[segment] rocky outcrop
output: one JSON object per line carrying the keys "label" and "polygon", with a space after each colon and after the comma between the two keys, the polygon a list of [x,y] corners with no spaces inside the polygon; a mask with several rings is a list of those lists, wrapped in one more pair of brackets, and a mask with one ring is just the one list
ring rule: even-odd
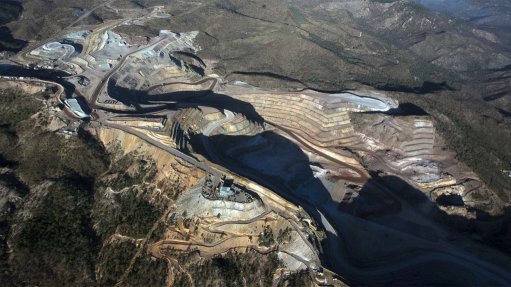
{"label": "rocky outcrop", "polygon": [[137,137],[116,129],[96,128],[95,132],[99,139],[105,146],[107,150],[118,156],[126,154],[135,151],[149,157],[155,162],[158,172],[155,178],[155,182],[164,181],[170,182],[177,181],[181,182],[185,188],[192,186],[197,182],[199,178],[203,177],[204,173],[198,169],[160,149],[149,144]]}

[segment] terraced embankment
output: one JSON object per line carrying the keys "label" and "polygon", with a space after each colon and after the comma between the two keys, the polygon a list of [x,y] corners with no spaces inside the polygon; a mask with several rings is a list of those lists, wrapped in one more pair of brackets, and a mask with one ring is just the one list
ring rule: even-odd
{"label": "terraced embankment", "polygon": [[395,107],[396,103],[386,97],[365,97],[350,93],[329,94],[307,91],[291,93],[277,92],[269,90],[261,90],[253,87],[237,86],[230,85],[225,88],[226,93],[234,98],[250,103],[259,114],[267,121],[291,130],[315,145],[323,147],[330,147],[347,146],[355,144],[358,140],[354,135],[354,131],[350,119],[349,112],[380,111],[386,111]]}
{"label": "terraced embankment", "polygon": [[430,120],[425,120],[417,119],[414,122],[413,138],[409,141],[406,141],[401,144],[401,147],[407,157],[427,158],[433,155],[433,150],[435,139],[435,130],[433,124]]}
{"label": "terraced embankment", "polygon": [[279,124],[287,128],[295,130],[297,133],[320,146],[331,146],[346,145],[352,143],[356,140],[353,136],[353,130],[346,109],[342,108],[333,108],[324,110],[324,106],[319,103],[319,100],[306,95],[277,95],[269,94],[265,95],[257,94],[255,95],[245,94],[236,96],[237,99],[251,103],[259,114],[268,121]]}

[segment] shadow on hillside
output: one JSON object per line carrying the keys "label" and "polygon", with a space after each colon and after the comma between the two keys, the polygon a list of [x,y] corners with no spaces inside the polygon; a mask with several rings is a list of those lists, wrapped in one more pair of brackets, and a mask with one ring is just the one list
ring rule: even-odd
{"label": "shadow on hillside", "polygon": [[498,112],[503,116],[507,118],[510,117],[511,117],[511,112],[500,108],[497,108]]}
{"label": "shadow on hillside", "polygon": [[[212,90],[185,91],[166,93],[155,95],[150,95],[145,91],[131,90],[123,87],[117,86],[115,80],[110,80],[108,84],[108,92],[110,97],[128,106],[134,106],[137,113],[145,112],[149,109],[157,110],[186,108],[187,107],[195,107],[204,106],[213,107],[222,110],[226,109],[236,113],[242,113],[250,120],[260,125],[264,124],[264,119],[258,114],[253,106],[249,103],[235,99],[229,96],[211,91]],[[173,103],[174,101],[179,103]]]}
{"label": "shadow on hillside", "polygon": [[[217,163],[272,190],[276,191],[284,198],[301,206],[321,225],[321,212],[328,218],[332,215],[325,206],[329,204],[337,205],[340,212],[350,214],[364,222],[372,222],[387,227],[407,236],[396,237],[392,244],[408,244],[418,247],[414,250],[423,249],[422,243],[417,244],[414,238],[429,241],[433,244],[437,244],[440,237],[434,229],[413,220],[399,215],[404,201],[414,211],[428,220],[435,222],[446,230],[455,229],[453,236],[469,241],[474,233],[483,237],[478,243],[491,246],[509,254],[509,250],[503,244],[509,245],[502,233],[509,216],[494,218],[479,210],[469,210],[476,212],[478,217],[486,220],[469,220],[464,217],[448,215],[426,197],[424,193],[414,188],[398,177],[390,176],[380,177],[373,172],[371,179],[360,189],[359,196],[349,203],[335,204],[330,193],[319,179],[315,177],[306,154],[293,142],[273,132],[266,131],[256,136],[235,136],[217,135],[206,138],[202,135],[195,135],[191,139],[194,150],[208,156],[202,142],[210,142],[212,146],[209,150],[220,156],[222,162]],[[344,256],[326,251],[322,260],[326,266],[335,270],[349,283],[360,285],[374,284],[375,282],[393,284],[398,281],[402,285],[424,284],[432,286],[443,286],[447,285],[464,286],[471,283],[472,270],[454,264],[448,267],[438,258],[422,264],[408,266],[402,275],[394,273],[371,277],[347,273],[341,266],[332,266],[332,256]],[[251,150],[246,148],[242,154],[232,152],[232,147],[239,146],[255,141],[255,137],[260,137],[259,141],[264,141],[266,146]],[[459,275],[454,277],[433,275],[445,271],[445,267]],[[370,246],[374,243],[375,237],[367,237],[361,246]],[[459,206],[459,201],[443,200],[442,205]],[[326,230],[330,243],[339,241],[332,232]],[[337,225],[337,232],[348,232],[349,228]],[[382,191],[382,186],[388,190],[394,197]],[[358,258],[350,258],[348,253],[348,260],[356,262]],[[209,157],[210,161],[216,162],[216,158]],[[442,247],[438,245],[442,254]],[[387,260],[381,256],[380,260]],[[449,250],[444,250],[447,255]],[[442,263],[437,266],[437,261]]]}
{"label": "shadow on hillside", "polygon": [[[293,142],[282,136],[270,131],[265,131],[255,136],[238,136],[218,135],[207,137],[201,134],[192,135],[190,139],[195,152],[199,152],[213,162],[222,166],[275,192],[288,201],[303,207],[310,216],[320,225],[321,216],[315,206],[321,202],[333,202],[332,197],[321,181],[315,177],[307,155]],[[232,147],[253,143],[256,139],[264,142],[264,147],[251,149],[253,153],[249,152],[250,148],[245,148],[243,153],[232,153]],[[217,156],[211,157],[202,143],[209,143],[209,150]],[[324,264],[329,265],[329,259],[327,255],[320,259]],[[320,242],[312,242],[319,248]]]}
{"label": "shadow on hillside", "polygon": [[447,82],[443,82],[439,83],[435,82],[426,81],[422,83],[422,85],[417,87],[413,87],[402,85],[387,84],[383,84],[377,85],[377,88],[386,91],[390,91],[410,93],[419,94],[425,94],[437,92],[442,91],[455,91],[456,89],[450,86]]}
{"label": "shadow on hillside", "polygon": [[[399,177],[391,176],[380,177],[374,172],[371,179],[389,188],[387,189],[400,198],[406,201],[418,211],[422,211],[425,216],[429,217],[442,224],[447,228],[452,229],[467,235],[476,234],[481,237],[480,242],[494,247],[511,257],[511,226],[508,226],[511,218],[511,207],[506,207],[502,216],[495,217],[482,210],[472,207],[466,206],[467,211],[475,214],[477,220],[468,219],[462,216],[450,215],[443,211],[438,206],[460,207],[464,205],[462,199],[454,196],[439,197],[435,205],[423,192],[411,186]],[[503,245],[501,240],[508,241],[507,246]],[[509,239],[504,240],[503,236]]]}
{"label": "shadow on hillside", "polygon": [[399,108],[388,110],[390,111],[385,112],[385,114],[399,116],[425,116],[429,115],[427,112],[418,106],[414,104],[410,103],[400,103],[398,107]]}
{"label": "shadow on hillside", "polygon": [[14,38],[10,29],[4,26],[0,27],[0,51],[7,51],[14,52],[16,53],[20,51],[27,45],[27,41],[26,41],[19,39]]}
{"label": "shadow on hillside", "polygon": [[43,80],[52,81],[60,84],[64,87],[66,95],[71,98],[75,90],[74,85],[68,82],[62,78],[67,77],[72,75],[59,70],[43,69],[38,69],[38,70],[27,68],[21,67],[23,66],[4,64],[0,64],[0,76],[19,77],[30,77],[39,79]]}
{"label": "shadow on hillside", "polygon": [[[511,208],[506,208],[502,216],[494,217],[484,211],[466,206],[468,212],[475,213],[477,220],[457,215],[450,215],[438,207],[461,208],[464,204],[461,197],[439,197],[436,203],[431,201],[423,192],[415,188],[397,176],[380,176],[375,173],[371,173],[371,178],[361,189],[358,196],[351,202],[340,204],[338,209],[353,216],[376,223],[385,227],[420,239],[427,240],[432,244],[437,244],[442,237],[446,241],[452,240],[454,247],[463,242],[471,242],[477,246],[486,246],[485,253],[487,257],[482,260],[505,268],[511,260]],[[426,277],[415,283],[437,286],[465,286],[473,284],[470,280],[474,272],[465,268],[457,267],[456,276],[452,278],[439,276],[438,278],[432,275],[442,273],[441,264],[438,270],[433,263],[427,270],[415,271]],[[411,217],[399,214],[400,208],[412,210],[420,218],[424,218],[439,227],[450,235],[446,238],[430,227]],[[477,257],[479,256],[466,248],[462,251]],[[399,278],[399,282],[406,282],[407,278]],[[400,244],[400,241],[396,240],[395,244]],[[370,239],[366,244],[372,244]],[[445,250],[446,254],[451,250]],[[408,284],[414,284],[413,280]],[[419,245],[417,250],[421,249]]]}
{"label": "shadow on hillside", "polygon": [[[202,141],[210,142],[211,150],[221,158],[223,162],[248,176],[252,174],[259,174],[268,179],[268,181],[289,192],[296,195],[296,190],[303,188],[305,184],[309,190],[314,190],[314,197],[318,200],[332,200],[328,191],[323,185],[319,179],[315,178],[307,155],[293,142],[282,136],[270,131],[265,131],[255,136],[240,136],[218,135],[207,137],[200,134],[191,138],[194,149],[198,149],[203,154],[207,156],[209,160],[214,161],[215,159],[209,156],[202,145]],[[257,136],[257,141],[264,142],[264,146],[261,146],[250,151],[249,143],[255,141]],[[233,154],[233,147],[247,145],[246,152],[238,153]],[[315,201],[311,197],[310,201]]]}
{"label": "shadow on hillside", "polygon": [[[499,258],[493,258],[487,255],[486,261],[505,268],[510,265],[503,265],[510,262],[511,248],[511,226],[510,222],[511,208],[506,208],[505,215],[498,217],[493,217],[483,211],[471,208],[467,210],[476,214],[478,220],[468,219],[462,216],[450,215],[439,208],[437,204],[452,208],[464,206],[461,198],[439,198],[437,203],[432,202],[423,192],[415,188],[397,176],[381,176],[372,172],[371,179],[360,189],[359,196],[350,201],[339,204],[339,210],[353,216],[379,225],[402,234],[395,243],[404,246],[417,244],[417,240],[426,240],[435,245],[439,242],[440,238],[445,238],[434,229],[407,215],[400,215],[399,211],[403,208],[411,210],[422,218],[435,224],[450,234],[448,239],[455,246],[462,242],[470,242],[479,246],[485,245],[488,252],[495,252]],[[434,275],[445,273],[445,264],[430,264],[427,268],[419,267],[424,264],[406,267],[407,271],[394,276],[393,281],[385,282],[384,276],[372,278],[379,284],[397,284],[407,286],[416,284],[432,286],[468,286],[480,281],[471,281],[476,271],[464,268],[455,264],[449,263],[451,272],[455,272],[455,276],[438,276]],[[374,237],[359,239],[366,241],[357,242],[358,246],[363,245],[371,246],[378,235]],[[370,282],[355,276],[347,280],[355,283],[364,285]],[[432,263],[443,261],[440,259],[432,259]],[[485,285],[490,281],[483,281],[479,283]],[[351,250],[350,252],[356,254],[358,250]],[[448,252],[453,250],[444,250],[449,257]],[[399,200],[394,200],[392,194]],[[385,194],[382,188],[389,194]],[[339,275],[343,275],[341,269]],[[352,258],[355,263],[356,258]]]}
{"label": "shadow on hillside", "polygon": [[5,51],[18,52],[26,46],[27,42],[19,39],[15,39],[12,34],[10,29],[4,25],[19,19],[23,11],[23,7],[21,3],[17,1],[3,0],[2,2],[2,6],[0,9],[0,52]]}

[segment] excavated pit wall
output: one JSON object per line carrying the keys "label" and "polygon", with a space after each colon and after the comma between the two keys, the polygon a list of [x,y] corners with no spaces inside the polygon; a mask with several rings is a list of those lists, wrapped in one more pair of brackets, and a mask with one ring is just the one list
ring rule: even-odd
{"label": "excavated pit wall", "polygon": [[397,105],[390,100],[386,101],[378,98],[366,97],[346,93],[329,95],[318,93],[298,93],[278,94],[267,92],[259,92],[255,93],[251,90],[246,90],[242,92],[235,93],[234,98],[247,102],[253,105],[255,110],[267,121],[289,129],[311,142],[319,146],[339,146],[353,144],[356,140],[354,133],[354,129],[351,123],[349,112],[382,111],[388,110]]}

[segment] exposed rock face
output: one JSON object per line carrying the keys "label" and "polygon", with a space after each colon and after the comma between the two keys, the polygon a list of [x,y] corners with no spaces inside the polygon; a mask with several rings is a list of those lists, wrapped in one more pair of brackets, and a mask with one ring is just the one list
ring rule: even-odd
{"label": "exposed rock face", "polygon": [[[389,173],[398,175],[403,177],[423,192],[444,211],[449,214],[456,215],[466,214],[467,218],[475,219],[474,214],[469,210],[476,208],[494,216],[504,214],[505,210],[504,202],[484,185],[479,177],[455,159],[455,154],[446,150],[445,144],[441,136],[436,132],[431,117],[425,116],[392,117],[382,115],[365,118],[367,122],[357,126],[357,134],[361,135],[364,142],[370,143],[370,151],[362,153],[372,169],[380,169]],[[458,201],[441,200],[441,198],[456,197],[461,197]],[[465,208],[465,213],[461,212]]]}
{"label": "exposed rock face", "polygon": [[185,189],[190,187],[196,184],[199,178],[203,177],[204,173],[196,168],[186,163],[164,151],[153,146],[134,136],[118,130],[102,128],[95,129],[99,140],[106,146],[107,150],[118,156],[124,155],[134,151],[150,158],[154,161],[158,172],[155,177],[154,183],[158,183],[161,181],[165,181],[169,183],[176,182],[182,183]]}

